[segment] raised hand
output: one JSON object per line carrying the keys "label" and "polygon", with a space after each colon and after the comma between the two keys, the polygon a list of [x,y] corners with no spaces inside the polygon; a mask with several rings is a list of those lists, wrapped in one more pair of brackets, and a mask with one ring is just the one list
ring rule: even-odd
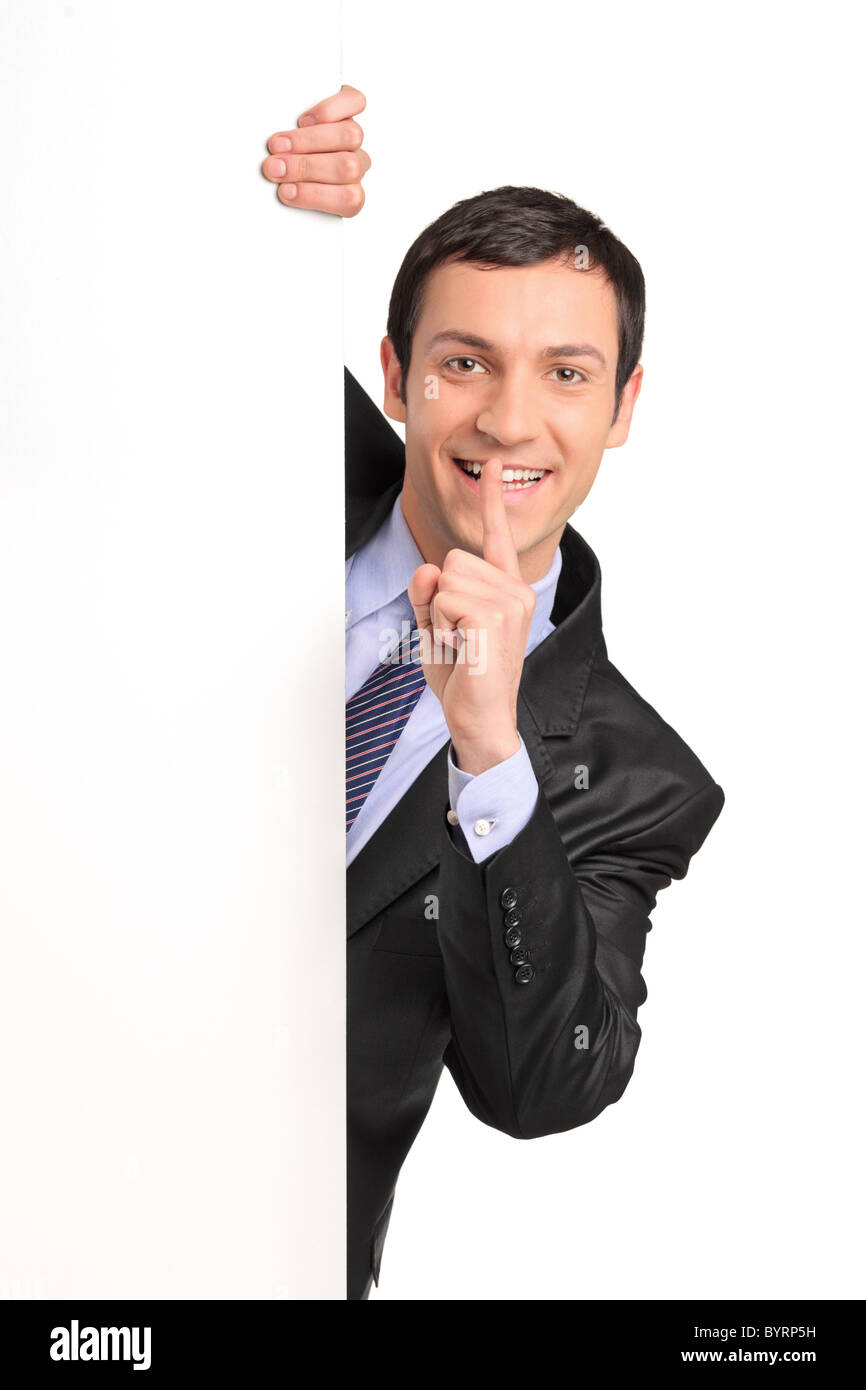
{"label": "raised hand", "polygon": [[372,161],[362,147],[363,130],[353,118],[365,108],[366,102],[362,92],[344,84],[339,92],[310,108],[299,118],[297,129],[275,132],[267,142],[269,154],[261,166],[265,178],[277,184],[277,198],[287,206],[322,211],[344,217],[354,217],[364,205],[365,197],[361,182]]}
{"label": "raised hand", "polygon": [[441,703],[451,736],[453,757],[458,766],[474,776],[517,752],[520,743],[517,726],[517,696],[536,597],[534,589],[523,581],[501,489],[501,459],[487,460],[479,482],[483,533],[483,558],[457,548],[447,553],[441,570],[433,564],[424,564],[415,571],[408,592],[421,638],[421,657],[425,678]]}

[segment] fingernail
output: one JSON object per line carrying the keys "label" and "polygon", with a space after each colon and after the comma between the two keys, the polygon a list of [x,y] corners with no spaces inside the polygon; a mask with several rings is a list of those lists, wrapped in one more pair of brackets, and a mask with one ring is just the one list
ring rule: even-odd
{"label": "fingernail", "polygon": [[297,187],[294,183],[281,184],[282,195],[284,199],[294,199],[297,195]]}
{"label": "fingernail", "polygon": [[292,149],[292,144],[290,139],[286,137],[277,137],[272,140],[273,153],[284,152],[290,152]]}
{"label": "fingernail", "polygon": [[271,171],[274,177],[278,178],[285,176],[287,169],[285,161],[281,159],[273,159],[271,165]]}
{"label": "fingernail", "polygon": [[316,123],[315,117],[311,115],[304,115],[299,119],[298,124],[299,128],[307,127]]}

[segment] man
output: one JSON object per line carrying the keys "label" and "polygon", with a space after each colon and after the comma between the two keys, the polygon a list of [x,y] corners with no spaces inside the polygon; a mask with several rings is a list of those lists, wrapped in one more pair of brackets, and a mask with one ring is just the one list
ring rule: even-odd
{"label": "man", "polygon": [[[349,373],[346,382],[347,580],[348,1298],[365,1300],[378,1277],[398,1175],[446,1066],[471,1113],[514,1138],[534,1138],[584,1125],[621,1096],[632,1074],[641,1034],[636,1015],[647,995],[640,968],[657,892],[684,874],[723,807],[724,793],[691,750],[611,665],[601,630],[599,562],[568,521],[589,491],[605,450],[625,444],[640,386],[645,284],[638,262],[598,219],[565,198],[535,189],[503,188],[461,201],[424,230],[407,253],[395,282],[381,354],[386,414],[406,424],[406,449]],[[310,183],[292,198],[313,207],[328,167],[309,162]],[[346,88],[324,114],[357,115],[359,95]],[[335,183],[323,182],[332,211],[340,209]],[[366,163],[340,166],[360,184]],[[340,134],[323,136],[332,160]]]}

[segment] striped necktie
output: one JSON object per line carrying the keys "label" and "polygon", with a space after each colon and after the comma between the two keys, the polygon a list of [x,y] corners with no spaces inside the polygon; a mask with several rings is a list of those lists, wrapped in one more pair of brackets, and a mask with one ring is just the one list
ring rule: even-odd
{"label": "striped necktie", "polygon": [[413,612],[410,622],[404,626],[404,636],[388,660],[380,663],[346,705],[346,833],[350,829],[398,740],[427,683],[418,657],[420,636],[416,626]]}

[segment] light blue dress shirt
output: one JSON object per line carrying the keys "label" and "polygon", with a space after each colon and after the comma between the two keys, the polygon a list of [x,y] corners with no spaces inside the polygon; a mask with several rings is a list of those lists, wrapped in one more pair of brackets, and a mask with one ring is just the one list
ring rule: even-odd
{"label": "light blue dress shirt", "polygon": [[[414,628],[414,613],[406,590],[414,572],[424,561],[408,526],[399,494],[388,517],[366,544],[346,561],[346,701],[359,689],[376,666],[386,658],[390,633],[403,631],[404,621]],[[474,776],[455,766],[449,747],[448,762],[449,801],[473,860],[480,863],[512,841],[529,820],[537,802],[538,784],[522,738],[519,749],[506,760]],[[413,712],[347,835],[347,866],[354,859],[433,757],[451,739],[440,701],[426,685]],[[526,649],[526,656],[555,629],[550,618],[563,557],[558,546],[552,565],[544,577],[532,585],[537,598]]]}

